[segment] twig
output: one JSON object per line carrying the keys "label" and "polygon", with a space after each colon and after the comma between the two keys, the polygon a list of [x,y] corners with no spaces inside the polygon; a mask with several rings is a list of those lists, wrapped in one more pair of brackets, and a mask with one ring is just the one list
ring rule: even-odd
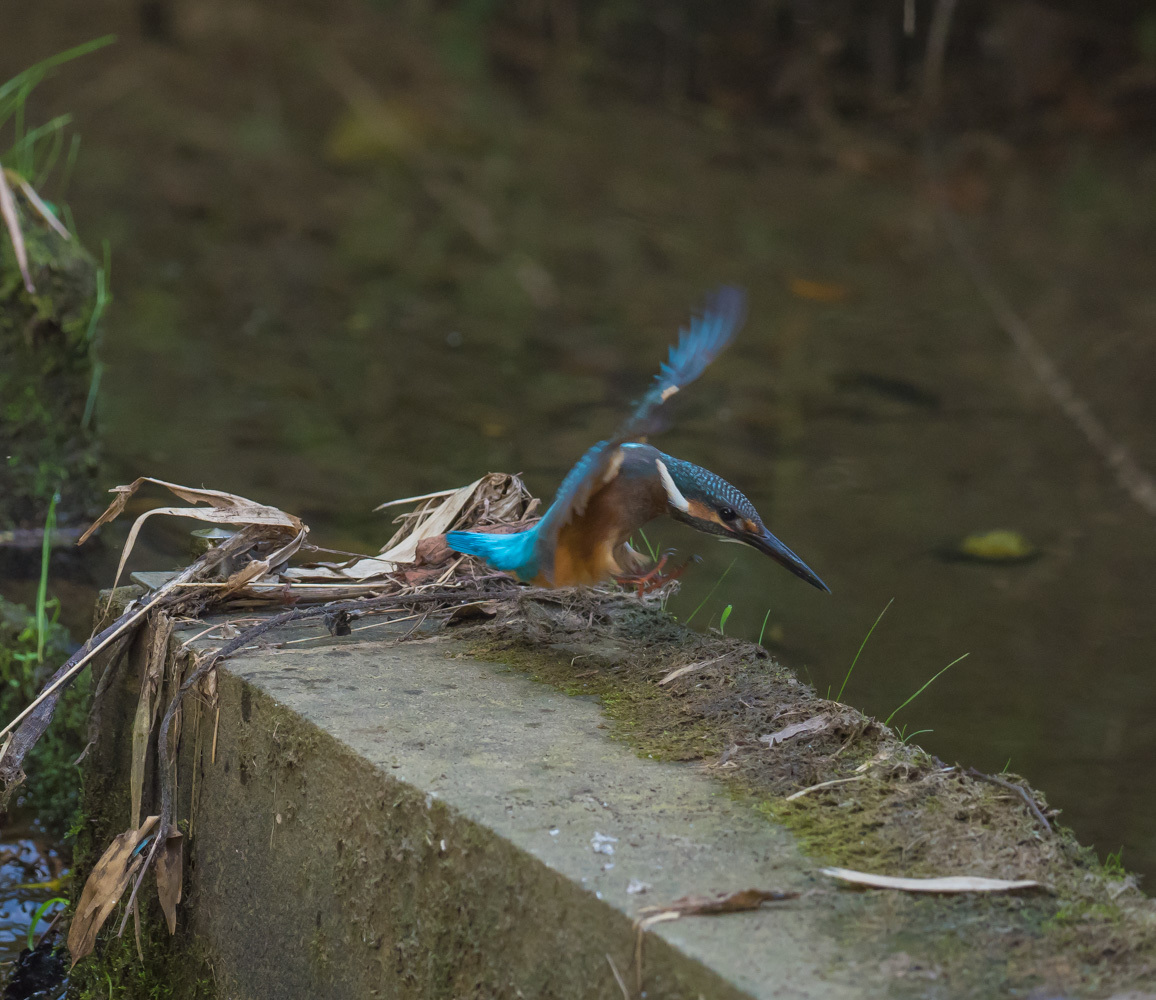
{"label": "twig", "polygon": [[685,665],[672,671],[666,675],[658,682],[659,686],[663,686],[688,673],[713,664],[727,657],[730,653],[725,653],[708,660],[700,661]]}
{"label": "twig", "polygon": [[631,1000],[629,991],[610,954],[606,952],[605,956],[615,980],[622,994],[623,1000]]}
{"label": "twig", "polygon": [[802,789],[786,797],[784,801],[791,801],[796,800],[812,792],[823,789],[861,780],[867,775],[857,775],[850,777],[830,780],[811,786]]}
{"label": "twig", "polygon": [[1053,834],[1053,829],[1047,818],[1033,797],[1023,786],[999,777],[983,773],[972,767],[966,772],[973,777],[1018,793],[1034,816],[1045,829],[1048,834]]}

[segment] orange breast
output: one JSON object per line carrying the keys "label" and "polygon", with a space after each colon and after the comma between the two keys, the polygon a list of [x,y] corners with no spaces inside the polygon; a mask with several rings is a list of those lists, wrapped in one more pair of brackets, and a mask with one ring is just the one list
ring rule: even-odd
{"label": "orange breast", "polygon": [[[614,551],[634,530],[662,510],[652,511],[649,503],[641,510],[637,496],[627,496],[630,485],[619,476],[591,497],[583,514],[576,516],[560,530],[554,555],[553,587],[592,585],[622,574],[624,570],[615,559]],[[552,586],[540,575],[534,584]]]}

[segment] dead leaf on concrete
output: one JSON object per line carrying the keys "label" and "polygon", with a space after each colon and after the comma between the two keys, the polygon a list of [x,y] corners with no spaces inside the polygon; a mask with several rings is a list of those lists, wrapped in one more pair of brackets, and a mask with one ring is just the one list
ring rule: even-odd
{"label": "dead leaf on concrete", "polygon": [[155,872],[159,900],[171,934],[175,934],[176,926],[176,906],[181,901],[183,870],[183,835],[174,827],[170,827],[165,837],[156,859]]}
{"label": "dead leaf on concrete", "polygon": [[499,602],[491,600],[468,603],[455,608],[447,620],[447,626],[454,626],[470,622],[476,622],[496,618]]}
{"label": "dead leaf on concrete", "polygon": [[775,746],[793,737],[804,734],[816,734],[826,729],[831,721],[831,717],[826,715],[820,715],[801,722],[790,725],[774,733],[760,736],[759,740],[771,747]]}
{"label": "dead leaf on concrete", "polygon": [[801,895],[796,891],[766,890],[750,888],[727,893],[689,894],[666,904],[644,907],[638,911],[645,925],[692,915],[711,915],[756,910],[765,902],[791,900]]}
{"label": "dead leaf on concrete", "polygon": [[137,847],[160,818],[154,815],[147,818],[139,828],[126,831],[116,837],[94,867],[84,886],[69,930],[68,945],[73,965],[92,951],[97,933],[120,899],[143,860],[136,852]]}
{"label": "dead leaf on concrete", "polygon": [[949,894],[975,892],[984,893],[1005,892],[1031,888],[1045,888],[1036,880],[1007,880],[973,876],[958,876],[931,878],[915,878],[895,877],[861,872],[840,868],[825,868],[820,871],[826,875],[857,886],[921,893],[932,893]]}

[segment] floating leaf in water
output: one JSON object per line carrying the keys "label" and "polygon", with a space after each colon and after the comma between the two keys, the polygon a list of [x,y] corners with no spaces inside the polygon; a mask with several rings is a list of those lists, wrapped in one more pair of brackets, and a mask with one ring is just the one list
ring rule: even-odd
{"label": "floating leaf in water", "polygon": [[1023,535],[1013,530],[1000,529],[969,535],[961,541],[958,547],[958,555],[964,558],[985,562],[1014,562],[1029,559],[1036,555],[1037,551]]}

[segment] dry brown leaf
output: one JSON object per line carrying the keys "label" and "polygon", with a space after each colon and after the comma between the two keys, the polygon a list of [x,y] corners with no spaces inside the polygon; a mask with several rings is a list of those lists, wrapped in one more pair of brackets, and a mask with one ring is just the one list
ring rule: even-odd
{"label": "dry brown leaf", "polygon": [[157,610],[152,617],[152,640],[149,647],[142,677],[140,694],[132,729],[132,746],[130,770],[131,826],[135,829],[140,823],[140,815],[149,742],[159,706],[158,696],[163,669],[167,659],[169,642],[174,626],[172,619],[162,611]]}
{"label": "dry brown leaf", "polygon": [[[298,582],[314,582],[365,581],[390,575],[415,563],[443,561],[432,557],[440,547],[434,540],[448,531],[474,526],[507,523],[525,518],[537,504],[517,476],[501,473],[490,473],[472,483],[456,490],[409,498],[406,502],[420,502],[414,510],[400,517],[401,526],[376,556],[359,557],[342,563],[321,563],[290,568],[281,574],[283,579]],[[393,501],[378,508],[397,505],[404,501]],[[425,578],[418,576],[413,581],[418,582]]]}
{"label": "dry brown leaf", "polygon": [[830,716],[820,715],[801,722],[790,725],[774,733],[760,736],[759,741],[773,747],[793,737],[804,734],[814,734],[822,731],[828,727],[831,721]]}
{"label": "dry brown leaf", "polygon": [[447,620],[447,624],[451,626],[473,621],[487,620],[496,617],[499,602],[491,600],[470,603],[456,607]]}
{"label": "dry brown leaf", "polygon": [[794,899],[800,895],[798,891],[765,890],[750,888],[727,893],[689,894],[666,904],[641,908],[638,912],[649,922],[659,922],[656,917],[666,920],[692,915],[711,915],[756,910],[765,902]]}
{"label": "dry brown leaf", "polygon": [[26,247],[13,194],[6,178],[4,169],[0,168],[0,213],[8,230],[19,269],[23,279],[26,291],[30,294],[35,294],[35,288],[30,275]]}
{"label": "dry brown leaf", "polygon": [[257,503],[241,496],[220,491],[187,487],[150,477],[140,477],[129,485],[115,487],[111,492],[117,495],[106,510],[81,537],[78,544],[83,544],[97,528],[113,520],[122,513],[129,499],[146,483],[163,486],[180,498],[192,504],[207,504],[207,507],[160,507],[145,512],[136,519],[125,542],[113,585],[115,589],[145,519],[160,514],[181,516],[212,523],[280,527],[296,535],[268,559],[249,564],[234,577],[240,581],[235,587],[243,586],[269,567],[285,560],[298,548],[308,532],[307,526],[298,518],[273,507]]}
{"label": "dry brown leaf", "polygon": [[68,946],[73,965],[92,951],[97,933],[118,902],[144,859],[133,854],[142,840],[156,824],[160,817],[154,815],[147,818],[139,828],[126,831],[116,837],[93,868],[84,886],[69,929]]}
{"label": "dry brown leaf", "polygon": [[822,868],[822,874],[854,885],[873,888],[892,889],[908,892],[949,894],[973,892],[985,893],[1013,891],[1030,888],[1043,888],[1042,884],[1034,880],[1005,880],[974,876],[959,876],[928,878],[915,878],[895,877],[861,872],[840,868]]}
{"label": "dry brown leaf", "polygon": [[181,899],[182,893],[184,837],[175,827],[170,826],[156,859],[155,872],[159,900],[171,934],[175,934],[176,926],[176,908]]}

